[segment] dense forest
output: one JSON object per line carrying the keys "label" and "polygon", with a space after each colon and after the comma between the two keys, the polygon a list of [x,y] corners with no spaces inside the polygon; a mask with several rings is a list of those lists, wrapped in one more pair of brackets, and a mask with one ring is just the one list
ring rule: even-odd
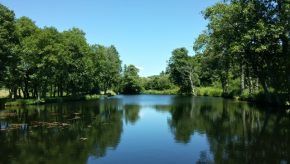
{"label": "dense forest", "polygon": [[206,28],[193,43],[194,56],[185,48],[178,48],[173,50],[166,70],[158,75],[141,78],[138,74],[139,70],[133,65],[123,66],[117,50],[114,46],[91,45],[87,43],[84,32],[78,28],[74,28],[60,32],[54,27],[38,28],[32,20],[26,17],[15,18],[14,12],[0,4],[0,86],[9,89],[11,98],[38,98],[50,96],[69,96],[89,94],[98,94],[102,92],[113,91],[117,93],[131,94],[146,93],[179,93],[184,94],[235,97],[254,100],[259,99],[274,103],[284,104],[290,100],[290,23],[290,0],[227,0],[206,8],[202,13],[208,24]]}

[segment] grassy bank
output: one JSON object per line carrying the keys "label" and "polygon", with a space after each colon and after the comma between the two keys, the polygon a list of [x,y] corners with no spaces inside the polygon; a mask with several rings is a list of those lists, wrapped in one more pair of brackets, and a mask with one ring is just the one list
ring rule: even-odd
{"label": "grassy bank", "polygon": [[229,93],[228,94],[224,94],[221,88],[211,87],[201,87],[197,88],[197,96],[204,96],[221,97],[238,100],[245,101],[254,102],[260,104],[266,105],[283,106],[290,106],[289,98],[288,100],[286,95],[271,93],[267,95],[265,93],[261,92],[259,92],[251,94],[246,90],[245,90],[242,92],[235,90],[229,91]]}
{"label": "grassy bank", "polygon": [[72,102],[75,101],[81,101],[96,100],[101,98],[102,97],[107,97],[104,95],[86,95],[84,96],[77,96],[59,97],[54,97],[44,98],[39,100],[35,99],[6,99],[2,99],[0,100],[1,104],[5,105],[6,106],[16,106],[33,105],[43,104],[54,103]]}
{"label": "grassy bank", "polygon": [[168,90],[145,90],[141,93],[144,94],[160,95],[174,95],[178,94],[178,89],[170,89]]}
{"label": "grassy bank", "polygon": [[220,97],[224,94],[223,93],[221,88],[209,87],[198,87],[197,89],[196,87],[196,92],[197,96],[209,96],[216,97]]}
{"label": "grassy bank", "polygon": [[250,95],[247,93],[243,93],[240,95],[234,97],[235,99],[245,101],[254,102],[260,104],[268,105],[281,106],[290,107],[290,101],[287,97],[287,95],[271,93],[267,95],[265,93],[261,92],[260,92],[258,93],[257,93]]}
{"label": "grassy bank", "polygon": [[[271,92],[268,96],[262,92],[261,92],[250,94],[245,89],[245,91],[241,93],[235,90],[230,91],[228,94],[223,94],[223,92],[221,88],[217,87],[200,87],[196,88],[196,96],[200,96],[221,97],[238,100],[243,101],[255,102],[255,103],[264,105],[285,106],[290,106],[290,104],[289,99],[287,102],[287,96],[285,95],[279,95],[272,93]],[[142,94],[163,95],[175,95],[179,94],[178,89],[173,89],[171,90],[165,90],[161,91],[157,90],[146,90],[142,92]]]}

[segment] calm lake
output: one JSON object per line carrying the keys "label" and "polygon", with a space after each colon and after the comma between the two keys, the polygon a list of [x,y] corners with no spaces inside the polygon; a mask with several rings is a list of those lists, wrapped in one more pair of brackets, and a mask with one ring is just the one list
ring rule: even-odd
{"label": "calm lake", "polygon": [[86,163],[111,164],[147,164],[151,163],[178,164],[213,163],[290,163],[290,115],[282,112],[272,112],[275,108],[260,108],[245,102],[240,102],[219,98],[140,95],[141,96],[117,96],[96,101],[53,104],[39,106],[17,107],[0,110],[0,163],[8,164],[13,163],[30,164],[37,163],[70,164],[75,163],[79,164]]}

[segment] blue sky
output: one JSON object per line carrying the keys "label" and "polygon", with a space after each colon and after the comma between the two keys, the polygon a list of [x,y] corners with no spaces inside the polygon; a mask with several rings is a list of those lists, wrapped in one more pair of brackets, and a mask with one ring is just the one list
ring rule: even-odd
{"label": "blue sky", "polygon": [[24,16],[31,18],[39,27],[50,26],[54,26],[60,31],[66,30],[73,27],[77,27],[83,30],[86,34],[87,41],[91,44],[114,45],[117,47],[123,64],[133,64],[140,68],[140,76],[146,76],[158,74],[165,69],[173,49],[181,47],[186,47],[192,55],[192,45],[197,36],[206,28],[206,22],[200,12],[207,7],[214,4],[220,0],[81,0],[0,0],[0,2],[15,12],[17,18]]}

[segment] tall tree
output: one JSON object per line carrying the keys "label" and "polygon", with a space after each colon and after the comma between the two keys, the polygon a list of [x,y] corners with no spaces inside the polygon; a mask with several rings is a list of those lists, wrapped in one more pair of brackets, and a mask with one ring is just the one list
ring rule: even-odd
{"label": "tall tree", "polygon": [[93,47],[92,45],[93,57],[94,65],[96,80],[100,89],[106,93],[107,91],[113,87],[117,86],[118,82],[120,81],[121,69],[121,61],[117,51],[115,47],[113,46],[107,47],[99,45],[94,45]]}
{"label": "tall tree", "polygon": [[175,84],[180,87],[180,91],[181,93],[192,94],[196,94],[195,89],[196,86],[199,85],[199,81],[198,76],[196,72],[195,63],[193,60],[193,58],[188,55],[188,52],[186,48],[179,48],[174,50],[168,64],[168,72],[169,70],[170,77],[174,83]]}
{"label": "tall tree", "polygon": [[[86,43],[85,33],[81,30],[77,28],[73,28],[71,29],[63,32],[62,35],[64,46],[64,55],[66,56],[65,63],[64,63],[66,68],[64,68],[63,73],[67,75],[67,85],[66,89],[68,94],[74,95],[79,94],[86,91],[90,81],[88,80],[90,75],[86,68],[86,65],[85,60],[89,53],[89,46],[87,42]],[[59,88],[63,89],[61,83],[59,87]],[[62,81],[59,82],[62,83]]]}
{"label": "tall tree", "polygon": [[8,76],[10,71],[6,69],[9,68],[9,65],[14,63],[16,54],[15,51],[15,46],[16,46],[18,42],[18,38],[16,32],[15,17],[14,12],[10,10],[6,7],[1,4],[0,5],[0,84],[3,83],[4,78]]}

